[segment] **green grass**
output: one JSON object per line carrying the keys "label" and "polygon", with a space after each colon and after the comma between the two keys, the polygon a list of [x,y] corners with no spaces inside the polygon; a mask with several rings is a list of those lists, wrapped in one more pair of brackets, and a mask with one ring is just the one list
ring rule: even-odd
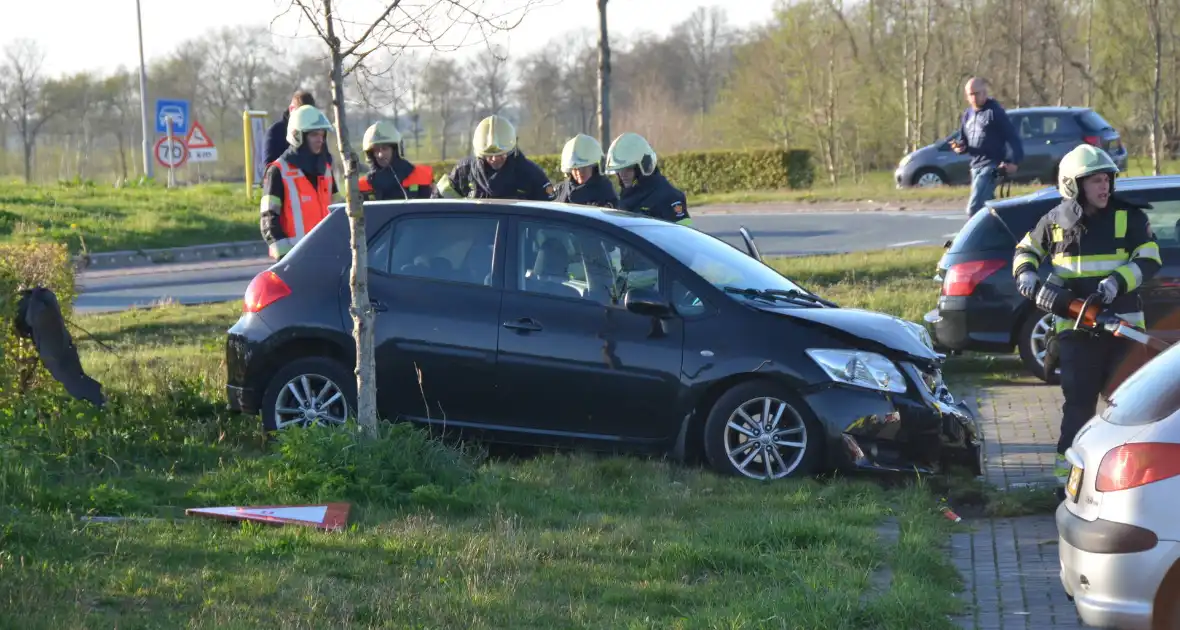
{"label": "green grass", "polygon": [[0,240],[31,239],[66,242],[73,253],[164,248],[259,239],[257,201],[247,202],[242,185],[207,184],[170,190],[158,185],[117,189],[109,186],[65,184],[50,186],[30,186],[15,182],[0,182]]}
{"label": "green grass", "polygon": [[[944,496],[956,510],[998,514],[1035,512],[1041,504],[962,480],[927,478],[888,485],[860,477],[759,484],[656,459],[547,452],[524,460],[487,457],[473,446],[453,447],[405,425],[386,427],[377,439],[361,439],[346,429],[288,431],[277,441],[262,441],[257,421],[224,410],[223,332],[239,317],[241,302],[189,307],[175,306],[77,317],[74,333],[88,373],[102,382],[112,402],[101,412],[51,391],[0,401],[0,511],[0,616],[15,627],[283,627],[664,628],[950,628],[959,578],[941,548],[953,526],[937,512]],[[845,305],[878,308],[904,316],[923,312],[937,292],[929,278],[938,249],[916,248],[833,257],[794,258],[774,261],[796,279]],[[327,533],[296,527],[237,526],[182,516],[184,507],[317,501],[350,500],[353,525],[345,532]],[[976,357],[961,363],[965,374],[989,374],[996,362]],[[161,520],[87,523],[85,515],[144,517]],[[881,525],[889,518],[901,529],[896,544],[883,543]]]}

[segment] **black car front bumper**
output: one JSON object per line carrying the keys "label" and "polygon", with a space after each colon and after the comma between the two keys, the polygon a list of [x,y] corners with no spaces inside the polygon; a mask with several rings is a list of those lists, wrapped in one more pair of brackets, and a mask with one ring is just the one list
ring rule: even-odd
{"label": "black car front bumper", "polygon": [[910,381],[907,393],[897,394],[870,390],[832,383],[812,390],[804,395],[805,402],[821,421],[828,436],[828,462],[837,469],[937,473],[952,465],[965,467],[974,475],[982,474],[983,437],[974,414],[966,404],[955,401],[943,387],[932,393],[921,381],[917,368],[907,364],[901,364]]}

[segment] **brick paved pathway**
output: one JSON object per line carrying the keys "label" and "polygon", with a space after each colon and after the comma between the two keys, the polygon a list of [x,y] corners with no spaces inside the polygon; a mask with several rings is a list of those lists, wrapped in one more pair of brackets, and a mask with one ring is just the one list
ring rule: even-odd
{"label": "brick paved pathway", "polygon": [[[1056,526],[1052,514],[1016,518],[965,520],[966,531],[952,535],[951,555],[966,584],[960,596],[967,605],[967,614],[953,621],[961,628],[981,630],[1063,630],[1084,628],[1060,584]],[[1054,483],[1053,466],[1061,403],[1060,387],[1029,382],[988,388],[979,393],[981,422],[987,443],[985,480],[1000,487],[1015,488],[1029,484]]]}

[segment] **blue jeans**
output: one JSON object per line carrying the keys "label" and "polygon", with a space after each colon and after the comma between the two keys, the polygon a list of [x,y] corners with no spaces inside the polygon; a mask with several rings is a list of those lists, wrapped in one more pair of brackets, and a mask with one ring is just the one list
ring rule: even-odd
{"label": "blue jeans", "polygon": [[984,203],[995,198],[996,177],[994,165],[989,167],[971,169],[971,189],[967,209],[967,216],[972,216],[984,207]]}

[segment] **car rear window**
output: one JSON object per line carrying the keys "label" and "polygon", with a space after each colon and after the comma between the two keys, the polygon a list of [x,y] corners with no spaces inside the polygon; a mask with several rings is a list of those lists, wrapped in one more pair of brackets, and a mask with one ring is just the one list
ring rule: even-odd
{"label": "car rear window", "polygon": [[956,236],[947,253],[953,254],[975,252],[989,250],[1012,250],[1016,246],[1013,237],[1018,241],[1036,225],[1037,221],[1056,204],[1058,200],[1045,200],[1012,205],[1000,205],[995,211],[1011,231],[1012,235],[1008,234],[1001,223],[985,209],[972,216]]}
{"label": "car rear window", "polygon": [[1078,119],[1081,124],[1086,130],[1091,131],[1114,130],[1113,126],[1099,114],[1091,109],[1079,114]]}
{"label": "car rear window", "polygon": [[1120,385],[1111,396],[1111,401],[1101,415],[1103,419],[1113,424],[1125,426],[1138,426],[1157,422],[1173,414],[1180,406],[1180,344],[1177,344],[1145,364]]}

